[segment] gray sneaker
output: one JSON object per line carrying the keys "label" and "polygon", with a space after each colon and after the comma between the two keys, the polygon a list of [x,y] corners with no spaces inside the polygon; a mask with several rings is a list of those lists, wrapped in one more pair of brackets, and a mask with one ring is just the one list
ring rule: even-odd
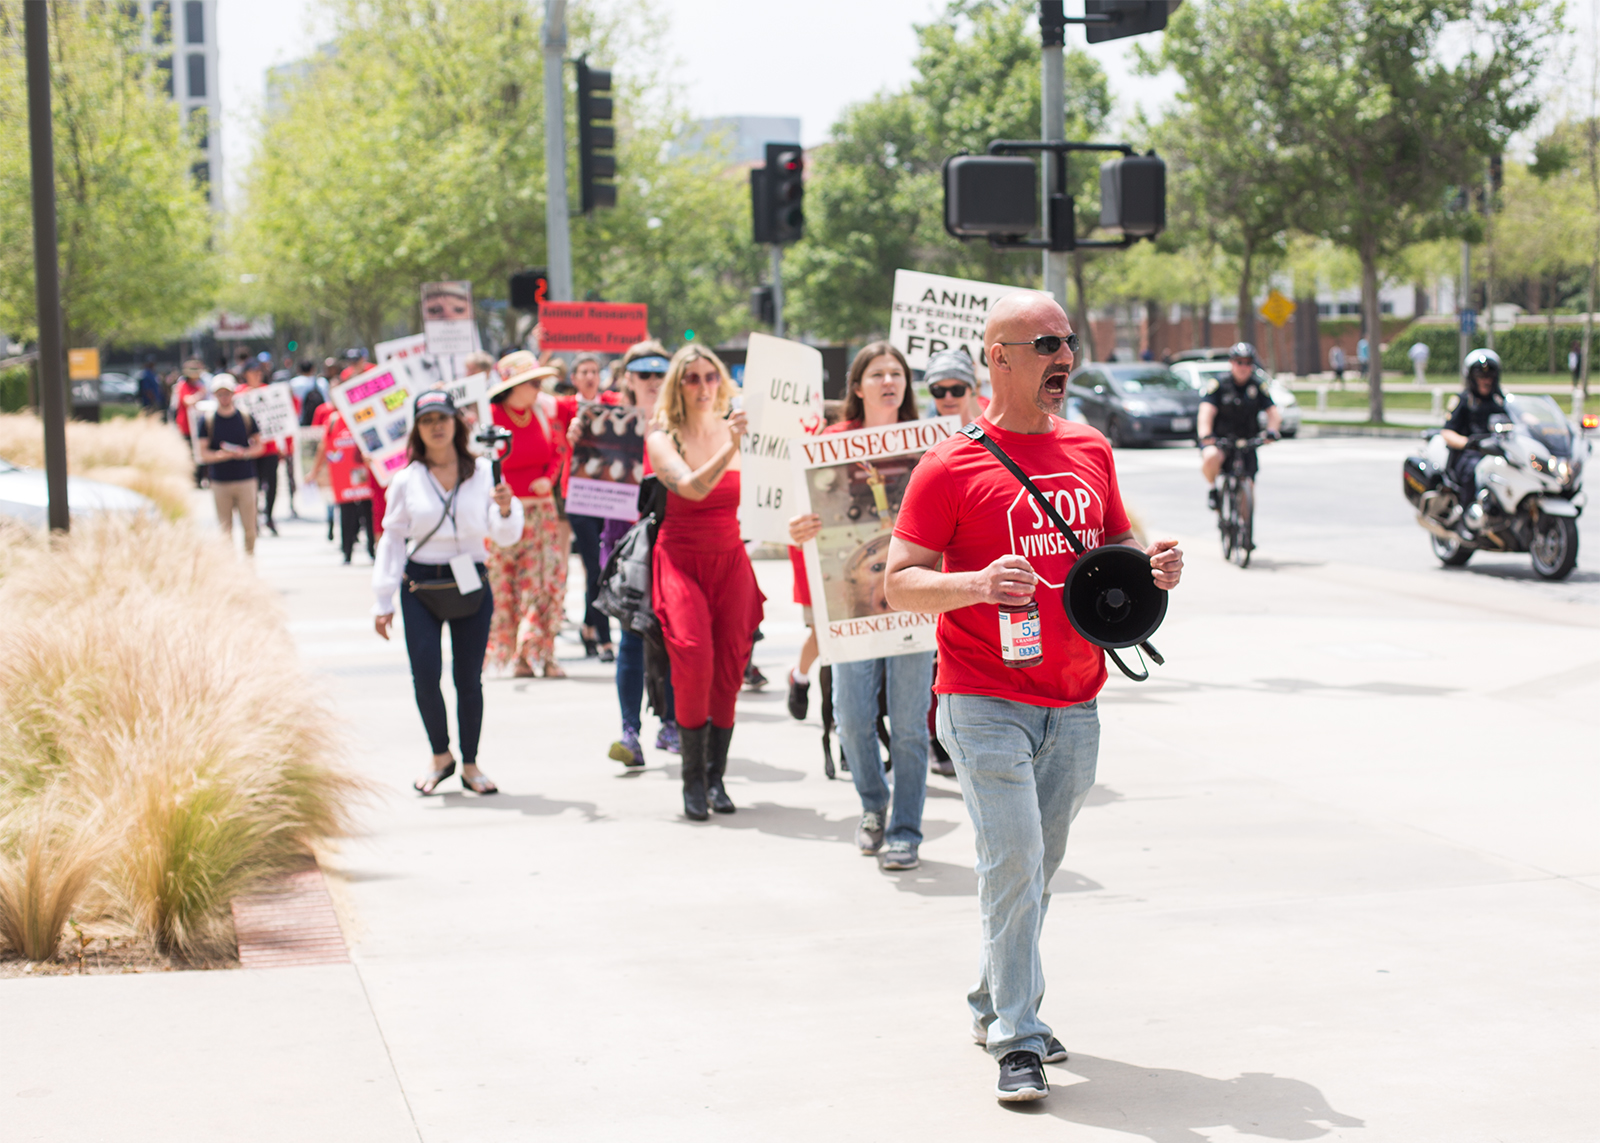
{"label": "gray sneaker", "polygon": [[855,841],[862,855],[875,855],[882,846],[884,839],[884,825],[882,812],[868,811],[863,813],[855,835]]}
{"label": "gray sneaker", "polygon": [[916,869],[920,864],[917,847],[910,842],[898,841],[889,844],[878,853],[879,867],[884,870],[897,871]]}

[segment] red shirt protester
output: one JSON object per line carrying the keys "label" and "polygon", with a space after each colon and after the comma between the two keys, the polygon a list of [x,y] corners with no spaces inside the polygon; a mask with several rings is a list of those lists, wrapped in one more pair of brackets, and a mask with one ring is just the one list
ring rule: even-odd
{"label": "red shirt protester", "polygon": [[567,427],[576,411],[576,401],[570,398],[552,400],[542,393],[534,407],[521,411],[515,411],[498,402],[492,405],[494,423],[512,432],[511,447],[502,462],[502,475],[517,497],[535,496],[531,489],[533,482],[542,478],[550,481],[554,489],[562,487],[568,451],[566,440]]}
{"label": "red shirt protester", "polygon": [[[941,614],[938,623],[938,674],[935,693],[981,695],[1039,706],[1068,706],[1094,699],[1108,677],[1102,652],[1079,635],[1066,618],[1062,590],[1075,557],[1067,542],[1020,484],[983,446],[960,434],[930,449],[911,474],[894,533],[908,542],[942,553],[944,573],[981,571],[1004,552],[1024,556],[1042,580],[1034,597],[1039,608],[1045,657],[1041,664],[1022,671],[1006,666],[1000,655],[998,608],[992,604],[976,604]],[[1055,503],[1063,518],[1090,549],[1131,528],[1118,489],[1111,449],[1102,435],[1086,426],[1056,419],[1051,433],[1029,434],[1003,431],[981,417],[982,428]]]}

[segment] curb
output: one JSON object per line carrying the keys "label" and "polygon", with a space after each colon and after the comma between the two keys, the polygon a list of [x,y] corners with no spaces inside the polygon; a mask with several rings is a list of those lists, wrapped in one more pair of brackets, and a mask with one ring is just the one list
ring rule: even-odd
{"label": "curb", "polygon": [[1425,427],[1398,427],[1374,426],[1358,424],[1316,423],[1303,420],[1300,431],[1302,436],[1311,438],[1320,437],[1381,437],[1420,440]]}
{"label": "curb", "polygon": [[350,963],[350,957],[321,870],[315,867],[282,876],[263,892],[233,899],[231,903],[240,967],[250,969]]}

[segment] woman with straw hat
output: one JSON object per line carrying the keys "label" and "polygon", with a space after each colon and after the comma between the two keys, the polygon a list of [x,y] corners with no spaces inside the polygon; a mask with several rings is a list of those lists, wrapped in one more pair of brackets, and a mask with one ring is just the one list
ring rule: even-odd
{"label": "woman with straw hat", "polygon": [[511,446],[502,463],[503,476],[522,505],[525,523],[519,540],[492,550],[488,565],[496,605],[488,652],[490,662],[500,667],[511,664],[515,677],[564,678],[555,653],[555,641],[563,622],[570,534],[562,519],[556,492],[565,463],[567,422],[571,418],[550,395],[540,391],[543,380],[558,374],[552,367],[540,365],[533,352],[514,351],[499,360],[489,394],[495,424],[511,432]]}

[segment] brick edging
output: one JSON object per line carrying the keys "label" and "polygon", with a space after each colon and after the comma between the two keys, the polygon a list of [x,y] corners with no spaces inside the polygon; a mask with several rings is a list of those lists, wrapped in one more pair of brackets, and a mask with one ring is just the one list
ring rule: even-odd
{"label": "brick edging", "polygon": [[348,952],[321,870],[315,867],[283,876],[262,892],[235,898],[231,901],[240,966],[246,969],[350,963]]}

